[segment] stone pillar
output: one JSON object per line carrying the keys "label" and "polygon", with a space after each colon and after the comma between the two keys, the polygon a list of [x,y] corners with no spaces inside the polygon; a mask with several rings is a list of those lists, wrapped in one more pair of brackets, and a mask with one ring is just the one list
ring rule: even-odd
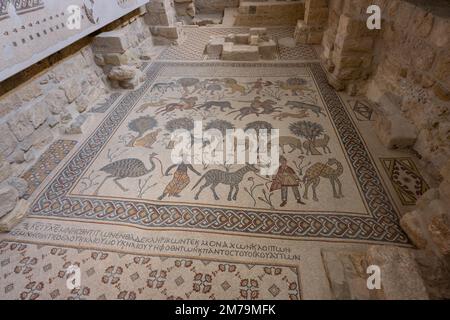
{"label": "stone pillar", "polygon": [[140,41],[133,41],[133,36],[136,36],[136,29],[127,27],[120,29],[101,33],[94,38],[92,48],[95,55],[94,58],[95,63],[102,68],[109,81],[112,88],[134,89],[138,86],[143,77],[139,67],[141,59],[135,54],[135,49]]}
{"label": "stone pillar", "polygon": [[174,6],[176,13],[177,17],[186,24],[188,25],[192,24],[193,18],[195,17],[196,11],[195,5],[193,0],[174,0]]}
{"label": "stone pillar", "polygon": [[150,26],[150,30],[153,36],[153,43],[156,45],[166,45],[175,43],[179,43],[184,39],[182,30],[176,20],[176,14],[174,0],[153,0],[148,4],[146,5],[147,13],[144,18],[146,23]]}
{"label": "stone pillar", "polygon": [[328,14],[328,5],[327,0],[306,0],[305,5],[305,15],[304,20],[299,20],[297,24],[294,37],[298,43],[307,44],[320,44],[322,40],[323,34],[327,24]]}
{"label": "stone pillar", "polygon": [[322,42],[323,47],[322,58],[329,73],[328,80],[333,87],[338,90],[349,89],[350,93],[355,93],[359,90],[356,85],[369,77],[372,71],[372,65],[375,40],[379,33],[377,30],[369,30],[366,25],[367,15],[365,12],[369,1],[343,0],[331,0],[327,31],[324,34]]}

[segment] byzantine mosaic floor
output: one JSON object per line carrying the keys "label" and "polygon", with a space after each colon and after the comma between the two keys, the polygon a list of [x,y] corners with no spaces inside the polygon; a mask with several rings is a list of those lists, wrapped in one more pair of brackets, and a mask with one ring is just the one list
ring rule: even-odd
{"label": "byzantine mosaic floor", "polygon": [[[0,235],[0,298],[13,299],[325,299],[331,296],[321,256],[321,249],[346,248],[365,250],[368,244],[410,245],[399,225],[399,214],[408,211],[429,186],[418,168],[412,155],[384,149],[372,131],[372,107],[365,101],[340,96],[328,85],[320,63],[308,60],[270,63],[226,63],[214,61],[189,61],[168,61],[167,54],[174,54],[173,48],[168,48],[158,60],[146,67],[147,81],[135,91],[116,93],[92,108],[93,119],[84,137],[76,136],[56,141],[24,177],[31,183],[27,195],[32,204],[28,217],[9,234]],[[173,165],[170,156],[175,146],[170,135],[178,129],[193,130],[195,120],[201,121],[204,129],[279,129],[281,138],[277,147],[284,159],[276,174],[270,176],[262,175],[253,165]],[[81,286],[72,290],[66,286],[71,265],[81,269]]]}

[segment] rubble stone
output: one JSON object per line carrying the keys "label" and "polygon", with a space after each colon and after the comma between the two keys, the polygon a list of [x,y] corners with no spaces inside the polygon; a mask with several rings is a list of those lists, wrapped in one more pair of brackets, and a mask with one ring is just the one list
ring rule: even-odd
{"label": "rubble stone", "polygon": [[18,203],[14,210],[7,215],[0,219],[0,232],[8,232],[12,230],[18,223],[24,219],[28,212],[30,205],[28,201],[21,199]]}
{"label": "rubble stone", "polygon": [[8,157],[15,149],[18,143],[16,139],[6,124],[1,124],[0,127],[0,136],[2,137],[0,140],[0,152],[3,156]]}
{"label": "rubble stone", "polygon": [[401,226],[411,240],[417,247],[422,249],[426,248],[428,243],[426,234],[424,233],[424,229],[421,222],[420,217],[420,211],[412,211],[412,212],[405,214],[402,218],[400,222]]}
{"label": "rubble stone", "polygon": [[98,35],[94,38],[93,45],[93,49],[95,53],[124,53],[130,46],[129,40],[128,40],[127,36],[123,30],[116,30],[114,31],[104,32]]}
{"label": "rubble stone", "polygon": [[7,214],[13,210],[16,205],[19,195],[18,191],[14,188],[10,186],[4,186],[4,185],[0,187],[0,218],[4,217]]}
{"label": "rubble stone", "polygon": [[4,156],[0,154],[0,183],[2,182],[9,177],[12,173],[12,169],[10,164]]}
{"label": "rubble stone", "polygon": [[420,274],[419,268],[410,249],[391,246],[371,246],[367,252],[367,260],[370,265],[375,265],[380,267],[382,280],[381,282],[382,288],[377,294],[380,298],[390,300],[427,300],[429,297],[423,280]]}
{"label": "rubble stone", "polygon": [[21,113],[19,114],[18,114],[13,118],[8,121],[8,124],[11,131],[14,135],[18,141],[22,141],[27,137],[34,132],[34,128],[33,125],[30,120],[29,116],[30,115],[25,113]]}
{"label": "rubble stone", "polygon": [[28,182],[25,180],[21,178],[17,177],[12,177],[7,180],[7,184],[15,188],[18,192],[19,199],[20,198],[22,198],[26,193],[28,189]]}
{"label": "rubble stone", "polygon": [[223,60],[238,61],[259,61],[259,50],[257,46],[243,45],[235,45],[231,43],[225,43],[223,49],[222,58]]}
{"label": "rubble stone", "polygon": [[108,74],[108,78],[112,80],[123,81],[132,79],[136,76],[137,70],[136,68],[129,66],[119,66],[111,69],[111,70]]}

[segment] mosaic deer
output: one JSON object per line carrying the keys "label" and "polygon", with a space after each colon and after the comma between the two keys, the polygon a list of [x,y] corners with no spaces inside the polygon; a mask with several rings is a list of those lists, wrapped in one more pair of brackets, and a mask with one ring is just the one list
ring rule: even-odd
{"label": "mosaic deer", "polygon": [[[234,172],[230,172],[214,169],[207,171],[194,186],[192,189],[193,190],[199,185],[202,180],[206,180],[204,184],[200,188],[198,192],[195,196],[195,200],[198,200],[200,194],[205,188],[209,186],[214,196],[215,200],[219,200],[220,199],[216,193],[215,188],[220,184],[230,185],[230,190],[228,196],[228,201],[237,200],[237,195],[239,191],[239,185],[243,180],[244,176],[249,172],[257,172],[259,171],[254,165],[248,164],[240,169]],[[233,195],[233,190],[235,191]]]}
{"label": "mosaic deer", "polygon": [[[305,184],[304,199],[308,199],[308,191],[310,186],[312,185],[313,195],[313,200],[318,201],[316,190],[317,187],[320,183],[320,177],[324,178],[329,179],[333,190],[333,194],[334,198],[340,198],[344,197],[342,191],[342,185],[339,178],[343,173],[343,165],[337,160],[331,157],[326,164],[318,162],[313,165],[309,168],[307,170],[304,177],[303,182]],[[331,167],[336,164],[336,168]],[[338,190],[336,190],[336,183],[338,187]]]}

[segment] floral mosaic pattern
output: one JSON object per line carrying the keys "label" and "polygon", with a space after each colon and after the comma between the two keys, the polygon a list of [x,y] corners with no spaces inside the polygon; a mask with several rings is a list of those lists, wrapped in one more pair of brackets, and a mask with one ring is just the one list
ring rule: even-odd
{"label": "floral mosaic pattern", "polygon": [[[301,295],[298,269],[290,266],[276,265],[265,265],[173,257],[143,256],[121,253],[36,245],[4,241],[0,243],[0,292],[3,299],[42,300],[59,300],[63,299],[76,300],[116,299],[123,300],[145,299],[174,300],[198,299],[202,300],[217,299],[247,300],[268,299],[299,300]],[[71,290],[66,287],[70,275],[67,271],[70,266],[78,266],[81,271],[80,287]]]}

